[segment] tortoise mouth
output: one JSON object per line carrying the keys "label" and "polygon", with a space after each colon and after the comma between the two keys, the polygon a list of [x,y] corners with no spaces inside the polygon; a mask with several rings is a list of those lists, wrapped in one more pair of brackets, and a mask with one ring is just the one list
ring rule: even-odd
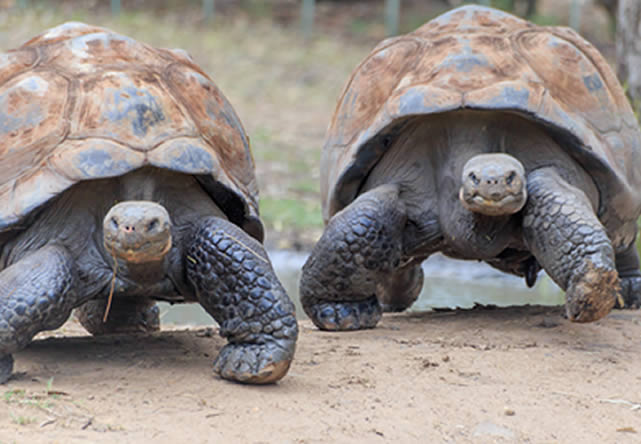
{"label": "tortoise mouth", "polygon": [[526,200],[526,196],[524,191],[516,194],[509,194],[499,198],[490,197],[490,198],[481,195],[476,192],[465,191],[465,187],[461,187],[459,197],[464,207],[473,212],[491,216],[511,215],[521,210],[525,204]]}
{"label": "tortoise mouth", "polygon": [[109,239],[105,238],[104,245],[107,251],[113,255],[128,262],[138,264],[152,262],[156,262],[162,260],[170,250],[173,245],[170,237],[164,242],[154,242],[150,241],[139,244],[122,242],[120,239]]}

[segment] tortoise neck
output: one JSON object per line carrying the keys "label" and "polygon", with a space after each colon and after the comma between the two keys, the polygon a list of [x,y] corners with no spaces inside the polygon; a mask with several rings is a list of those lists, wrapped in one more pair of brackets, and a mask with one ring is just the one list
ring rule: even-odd
{"label": "tortoise neck", "polygon": [[126,269],[126,273],[128,278],[142,284],[158,282],[163,279],[167,272],[167,265],[168,261],[166,257],[160,260],[143,263],[123,262]]}

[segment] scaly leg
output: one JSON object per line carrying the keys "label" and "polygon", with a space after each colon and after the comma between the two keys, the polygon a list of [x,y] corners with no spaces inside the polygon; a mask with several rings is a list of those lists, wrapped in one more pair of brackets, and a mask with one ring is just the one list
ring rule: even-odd
{"label": "scaly leg", "polygon": [[6,382],[10,377],[13,366],[13,359],[11,354],[25,347],[37,332],[58,328],[67,320],[73,307],[79,303],[78,299],[73,289],[74,278],[73,261],[69,253],[64,247],[49,245],[32,253],[0,272],[0,383]]}
{"label": "scaly leg", "polygon": [[222,349],[214,364],[216,370],[223,378],[248,383],[269,383],[277,381],[285,375],[293,358],[298,331],[294,306],[275,274],[262,245],[238,227],[223,219],[212,217],[202,222],[188,248],[186,257],[187,275],[194,287],[200,302],[205,309],[220,325],[220,334],[228,339],[229,343]]}
{"label": "scaly leg", "polygon": [[383,185],[363,194],[331,219],[303,268],[300,286],[301,301],[305,311],[317,327],[324,330],[351,330],[374,327],[380,319],[382,310],[376,294],[378,283],[391,277],[400,264],[403,247],[403,233],[407,219],[404,205],[398,198],[398,185]]}
{"label": "scaly leg", "polygon": [[544,168],[532,172],[528,178],[528,200],[524,212],[524,233],[526,241],[537,260],[555,282],[566,291],[566,314],[570,320],[578,322],[588,322],[598,320],[607,314],[615,304],[620,286],[616,268],[613,248],[604,228],[601,224],[585,194],[580,190],[564,181],[553,168]]}

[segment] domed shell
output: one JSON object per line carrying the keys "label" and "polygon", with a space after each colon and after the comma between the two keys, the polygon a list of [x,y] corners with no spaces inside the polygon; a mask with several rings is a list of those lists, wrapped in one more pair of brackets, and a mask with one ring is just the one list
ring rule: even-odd
{"label": "domed shell", "polygon": [[641,135],[637,122],[623,91],[608,64],[594,47],[569,28],[540,27],[498,10],[477,6],[464,6],[437,17],[410,34],[383,41],[355,70],[344,89],[328,131],[321,160],[321,189],[325,221],[352,201],[367,174],[384,153],[395,133],[401,131],[406,118],[463,109],[502,110],[518,113],[544,124],[574,158],[594,177],[601,196],[599,215],[616,245],[632,243],[637,218],[641,212]]}
{"label": "domed shell", "polygon": [[0,230],[6,230],[30,212],[79,181],[118,176],[147,165],[195,175],[230,219],[261,241],[263,229],[258,217],[258,193],[249,142],[241,123],[231,105],[212,81],[184,51],[157,49],[106,29],[75,23],[66,23],[43,33],[16,49],[0,55]]}

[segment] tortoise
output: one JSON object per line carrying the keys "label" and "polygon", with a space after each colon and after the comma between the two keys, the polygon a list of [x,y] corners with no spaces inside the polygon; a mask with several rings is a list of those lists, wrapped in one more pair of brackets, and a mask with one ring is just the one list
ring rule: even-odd
{"label": "tortoise", "polygon": [[462,6],[437,17],[411,33],[383,41],[356,68],[343,91],[328,130],[321,158],[321,194],[325,230],[303,267],[300,285],[302,307],[320,329],[343,330],[375,327],[383,311],[402,311],[418,297],[424,278],[420,263],[436,251],[457,259],[483,260],[495,268],[524,278],[532,287],[541,268],[565,291],[565,316],[575,322],[590,322],[603,317],[616,305],[638,307],[641,300],[641,273],[634,243],[641,209],[641,132],[623,91],[603,56],[589,43],[569,28],[538,26],[504,12],[481,6]]}
{"label": "tortoise", "polygon": [[93,335],[159,330],[159,312],[155,301],[198,302],[220,324],[220,334],[229,340],[214,361],[214,369],[225,379],[250,383],[271,383],[285,376],[294,354],[298,330],[293,304],[274,272],[262,244],[264,230],[259,217],[257,184],[248,137],[231,105],[210,78],[181,50],[158,49],[106,29],[72,22],[48,30],[0,58],[0,382],[6,382],[13,370],[13,353],[25,347],[37,332],[59,328],[74,311],[81,324]]}

